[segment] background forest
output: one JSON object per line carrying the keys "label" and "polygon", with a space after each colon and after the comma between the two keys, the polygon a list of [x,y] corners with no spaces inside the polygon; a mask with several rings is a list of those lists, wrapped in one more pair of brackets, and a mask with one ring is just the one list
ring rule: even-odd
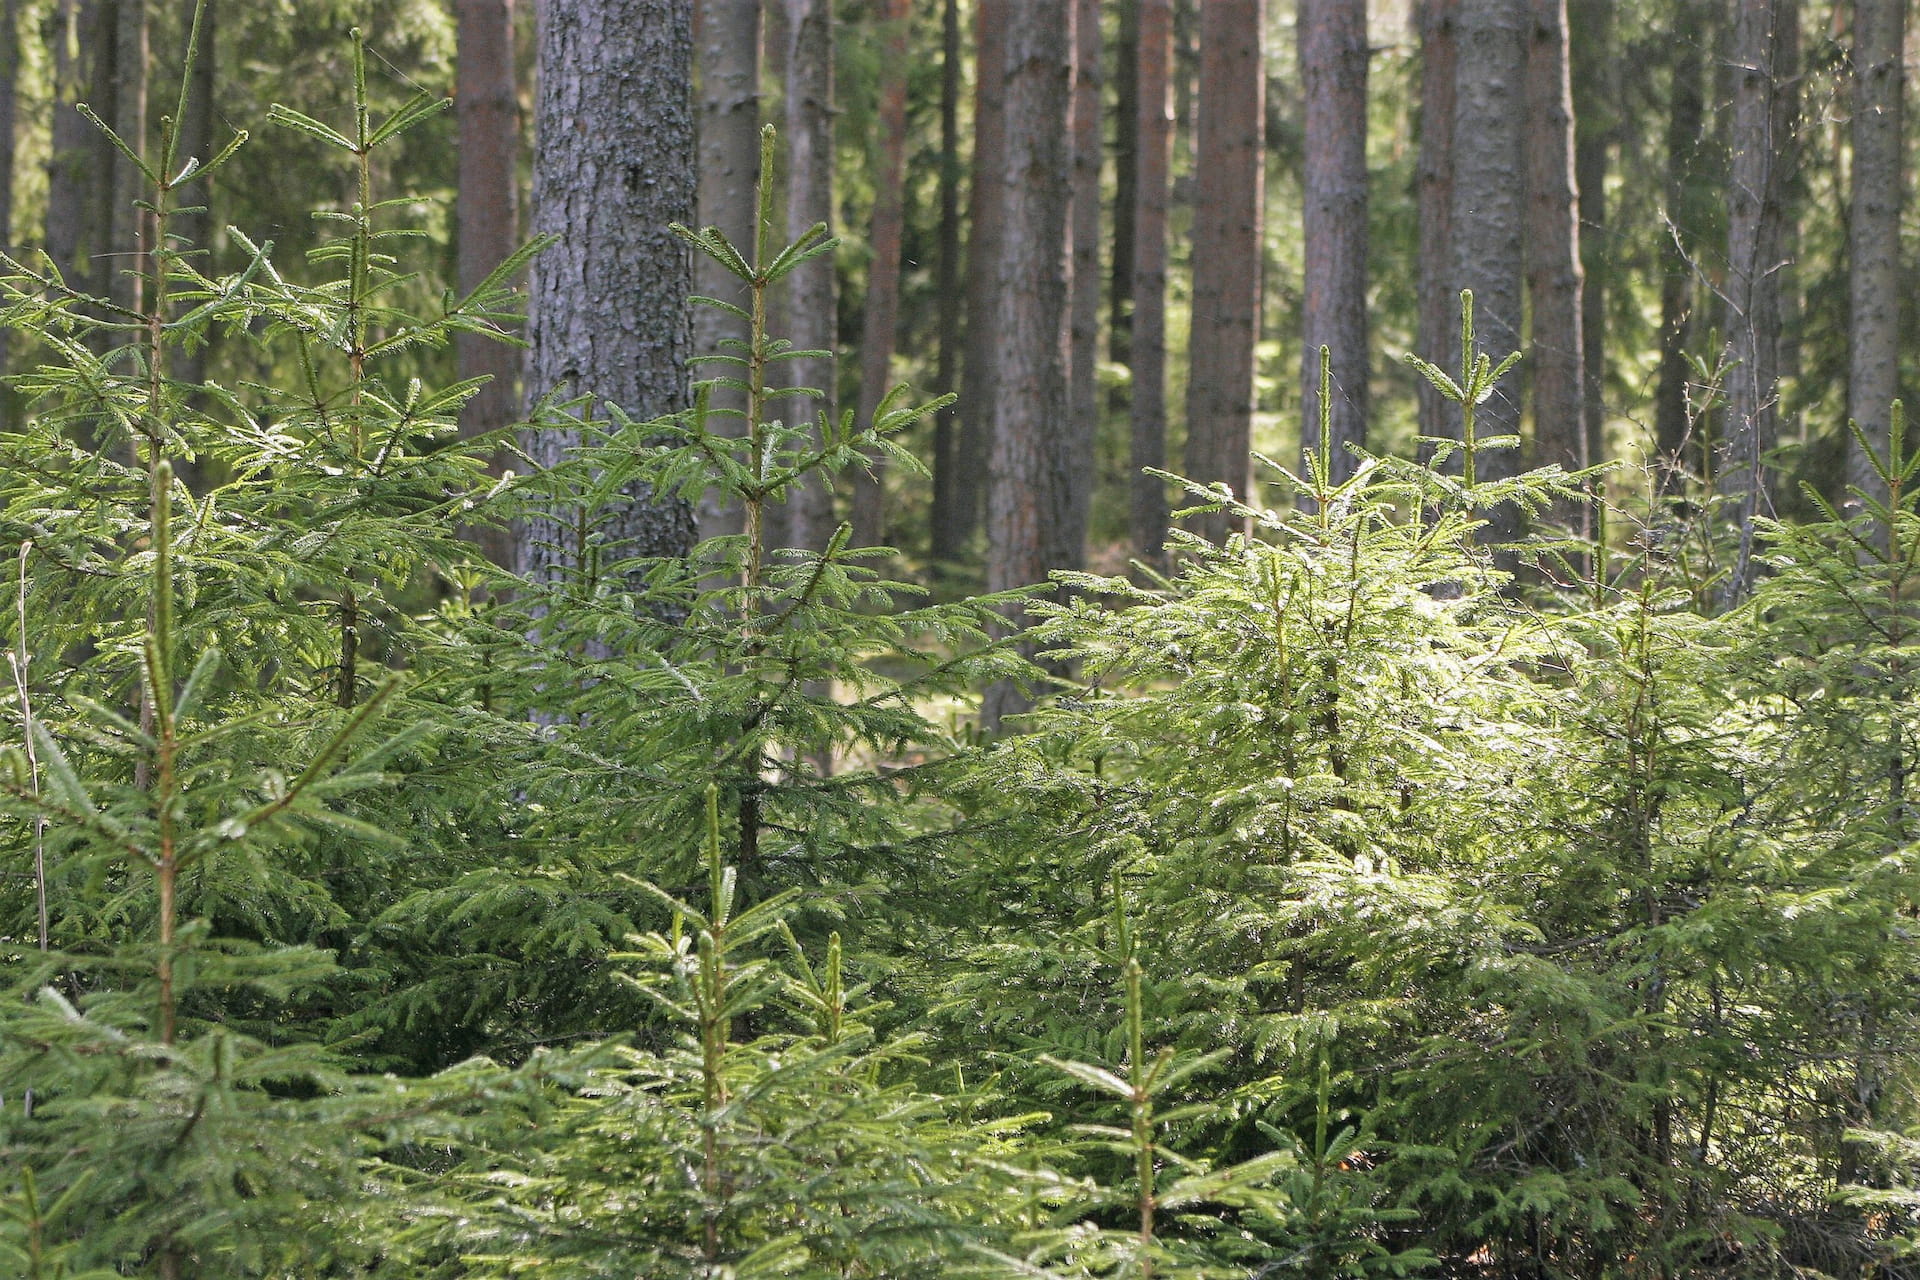
{"label": "background forest", "polygon": [[1909,368],[1904,0],[699,0],[0,0],[0,549],[0,858],[0,1274],[28,1277],[1497,1277],[1501,1279],[1920,1276],[1920,886],[1910,789],[1920,668],[1920,469],[1899,399]]}

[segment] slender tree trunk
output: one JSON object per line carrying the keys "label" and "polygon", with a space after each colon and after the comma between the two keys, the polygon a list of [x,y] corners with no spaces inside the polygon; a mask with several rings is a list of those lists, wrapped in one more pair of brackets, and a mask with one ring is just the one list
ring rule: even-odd
{"label": "slender tree trunk", "polygon": [[[891,364],[897,339],[907,136],[907,75],[910,68],[910,10],[907,0],[882,0],[876,17],[886,26],[879,96],[880,152],[876,169],[870,240],[872,258],[869,268],[862,336],[859,424],[870,423],[891,384]],[[855,475],[852,487],[852,519],[856,544],[878,544],[886,541],[884,488],[878,460],[873,471]]]}
{"label": "slender tree trunk", "polygon": [[[1477,344],[1497,362],[1522,346],[1522,245],[1524,173],[1524,89],[1528,17],[1527,0],[1461,0],[1457,27],[1456,108],[1453,149],[1452,254],[1454,288],[1473,291]],[[1509,377],[1480,407],[1476,437],[1518,436],[1521,416],[1517,380]],[[1476,459],[1476,479],[1484,481],[1512,476],[1520,469],[1517,449],[1481,452]],[[1487,537],[1494,542],[1508,542],[1520,534],[1520,513],[1509,504],[1488,514]]]}
{"label": "slender tree trunk", "polygon": [[986,478],[996,394],[997,361],[1003,342],[994,329],[998,298],[999,265],[1007,194],[1003,169],[1006,156],[1007,28],[1016,0],[975,0],[976,83],[967,258],[966,314],[967,326],[962,396],[959,406],[959,435],[953,487],[954,525],[949,545],[960,550],[977,529],[986,499]]}
{"label": "slender tree trunk", "polygon": [[[716,226],[750,259],[755,229],[760,113],[761,0],[698,0],[696,50],[699,90],[698,146],[699,150],[698,215],[701,226]],[[715,308],[698,305],[693,312],[696,356],[739,355],[727,343],[747,341],[748,322]],[[703,253],[694,256],[694,292],[745,308],[749,298],[745,285]],[[735,390],[717,387],[710,398],[709,429],[732,437],[744,433],[745,396]],[[698,517],[703,538],[742,531],[742,513],[714,490],[702,497]],[[732,365],[696,365],[697,377],[738,376]]]}
{"label": "slender tree trunk", "polygon": [[[1203,483],[1224,483],[1243,501],[1250,495],[1254,348],[1259,318],[1264,114],[1264,73],[1261,54],[1263,0],[1211,0],[1201,7],[1201,99],[1198,126],[1193,248],[1193,299],[1187,410],[1186,475]],[[1227,513],[1217,512],[1197,519],[1195,530],[1215,541],[1224,537],[1233,523]]]}
{"label": "slender tree trunk", "polygon": [[[686,408],[691,327],[686,300],[691,284],[690,256],[667,226],[694,218],[696,168],[691,86],[691,0],[577,0],[541,6],[538,29],[539,85],[533,203],[535,230],[560,236],[533,269],[528,323],[527,394],[533,404],[551,393],[593,395],[642,421]],[[632,556],[684,557],[696,533],[690,503],[635,487],[614,511],[593,514],[607,543],[605,559]],[[587,569],[571,512],[529,520],[519,559],[524,571],[550,579]],[[539,465],[562,461],[581,439],[578,429],[548,424],[528,430],[524,446]]]}
{"label": "slender tree trunk", "polygon": [[[107,294],[118,306],[136,312],[142,310],[148,250],[153,241],[151,215],[137,206],[149,195],[137,166],[117,149],[113,153],[108,253],[112,255]],[[150,63],[150,31],[148,0],[118,0],[116,11],[115,50],[116,99],[113,116],[107,117],[126,144],[144,155],[147,149],[147,99]]]}
{"label": "slender tree trunk", "polygon": [[[1130,366],[1130,327],[1132,310],[1133,255],[1138,164],[1138,49],[1141,0],[1118,0],[1119,20],[1113,60],[1114,106],[1114,186],[1108,307],[1109,359],[1116,364]],[[1125,412],[1126,394],[1124,384],[1116,385],[1109,409],[1116,414]]]}
{"label": "slender tree trunk", "polygon": [[[191,70],[191,84],[178,141],[181,154],[207,160],[214,148],[218,51],[219,0],[204,0],[195,62]],[[172,221],[172,232],[190,253],[199,255],[192,260],[200,270],[211,272],[211,241],[215,222],[211,207],[213,193],[210,182],[198,179],[182,188],[178,198],[181,211]],[[205,380],[206,348],[198,347],[178,353],[177,375],[185,383],[197,386]],[[183,0],[179,6],[184,29],[190,31],[196,0]],[[518,352],[511,353],[512,368],[517,371]]]}
{"label": "slender tree trunk", "polygon": [[[98,127],[81,117],[77,136],[82,156],[80,176],[85,214],[77,230],[76,266],[80,274],[75,281],[97,297],[105,297],[112,287],[115,264],[113,238],[117,152]],[[83,5],[78,47],[85,64],[80,98],[106,123],[118,120],[119,80],[117,66],[119,24],[117,8],[108,0],[91,0]]]}
{"label": "slender tree trunk", "polygon": [[1782,27],[1794,18],[1790,0],[1735,0],[1729,59],[1733,78],[1731,133],[1731,177],[1728,189],[1728,267],[1724,290],[1726,305],[1723,329],[1731,367],[1725,388],[1727,404],[1714,464],[1716,486],[1727,497],[1739,540],[1723,599],[1731,604],[1744,596],[1752,583],[1754,520],[1770,508],[1763,458],[1775,441],[1777,400],[1778,283],[1781,181],[1776,160],[1788,141],[1779,135],[1776,74]]}
{"label": "slender tree trunk", "polygon": [[1072,96],[1072,190],[1071,194],[1072,288],[1070,302],[1071,360],[1067,453],[1068,499],[1066,543],[1072,547],[1071,564],[1082,561],[1096,478],[1096,443],[1099,413],[1098,387],[1100,295],[1101,180],[1104,156],[1102,129],[1102,46],[1098,0],[1075,0],[1075,71]]}
{"label": "slender tree trunk", "polygon": [[84,175],[89,140],[83,132],[88,126],[75,107],[82,96],[83,66],[79,45],[80,32],[91,15],[84,15],[79,0],[59,0],[47,15],[42,34],[48,47],[53,80],[53,100],[48,175],[48,195],[45,250],[65,275],[76,276],[77,256],[84,237],[83,226],[87,212]]}
{"label": "slender tree trunk", "polygon": [[1165,482],[1144,472],[1146,468],[1163,469],[1166,464],[1166,293],[1168,262],[1168,224],[1173,136],[1172,97],[1174,7],[1171,0],[1139,0],[1137,119],[1137,163],[1132,271],[1133,310],[1130,343],[1132,374],[1130,449],[1129,534],[1134,554],[1151,564],[1161,561],[1169,514]]}
{"label": "slender tree trunk", "polygon": [[[1574,141],[1566,0],[1531,0],[1532,18],[1526,70],[1527,187],[1528,195],[1527,258],[1528,290],[1532,316],[1532,341],[1529,356],[1533,376],[1534,458],[1536,465],[1557,464],[1570,471],[1585,467],[1588,457],[1584,419],[1582,269],[1579,252],[1579,213],[1574,182]],[[1555,513],[1559,519],[1586,532],[1583,506]]]}
{"label": "slender tree trunk", "polygon": [[1691,372],[1686,358],[1687,333],[1694,304],[1701,182],[1697,170],[1705,119],[1706,0],[1676,0],[1671,43],[1674,58],[1671,97],[1666,138],[1665,224],[1661,242],[1661,357],[1655,396],[1655,444],[1663,464],[1704,472],[1686,395]]}
{"label": "slender tree trunk", "polygon": [[1604,461],[1608,455],[1604,438],[1606,370],[1606,287],[1610,270],[1605,189],[1610,150],[1616,133],[1615,106],[1617,87],[1613,75],[1613,0],[1569,0],[1570,79],[1575,127],[1574,162],[1579,228],[1578,252],[1582,268],[1581,329],[1582,434],[1589,464]]}
{"label": "slender tree trunk", "polygon": [[[520,122],[515,73],[513,0],[456,0],[457,69],[456,106],[458,137],[457,276],[462,293],[474,290],[518,245],[518,173]],[[456,340],[456,362],[460,378],[486,377],[491,380],[462,408],[461,433],[468,437],[504,430],[518,418],[520,352],[510,345],[475,334],[460,334]],[[502,565],[512,564],[513,538],[509,529],[487,529],[480,540],[489,558]]]}
{"label": "slender tree trunk", "polygon": [[[961,241],[959,206],[960,172],[958,111],[962,65],[958,0],[942,0],[941,147],[939,181],[940,218],[937,249],[938,350],[934,392],[942,396],[956,392],[960,352],[960,263]],[[957,455],[956,410],[951,406],[935,415],[933,435],[933,493],[929,535],[930,556],[937,568],[957,557],[955,498]]]}
{"label": "slender tree trunk", "polygon": [[[833,159],[834,79],[833,0],[786,0],[788,31],[786,130],[790,156],[787,218],[788,236],[797,236],[818,223],[833,225]],[[828,254],[799,267],[788,279],[786,336],[797,349],[833,352],[837,345],[837,293],[833,258]],[[833,493],[825,477],[816,476],[789,495],[784,538],[790,545],[824,550],[834,528]],[[813,389],[824,394],[819,398],[790,397],[784,411],[791,420],[835,417],[835,362],[830,355],[787,362],[787,386]]]}
{"label": "slender tree trunk", "polygon": [[[1417,354],[1445,368],[1457,367],[1458,303],[1453,284],[1451,225],[1453,181],[1453,132],[1457,54],[1456,29],[1459,0],[1420,0],[1418,15],[1422,55],[1419,152],[1416,179],[1418,281]],[[1458,435],[1457,413],[1423,377],[1416,382],[1420,434],[1433,439]],[[1420,449],[1423,459],[1431,454],[1431,445]]]}
{"label": "slender tree trunk", "polygon": [[1299,0],[1298,46],[1304,105],[1304,255],[1302,443],[1309,451],[1321,449],[1320,348],[1329,348],[1332,396],[1326,410],[1330,434],[1324,442],[1335,478],[1350,477],[1357,463],[1348,446],[1365,446],[1370,366],[1367,339],[1368,180],[1366,162],[1367,18],[1365,0]]}
{"label": "slender tree trunk", "polygon": [[[1849,412],[1872,449],[1885,456],[1890,444],[1889,404],[1900,395],[1899,368],[1901,307],[1906,281],[1900,251],[1900,226],[1904,205],[1903,64],[1906,0],[1854,0],[1854,15],[1851,208],[1849,216],[1850,338]],[[1886,501],[1889,492],[1856,441],[1850,441],[1846,481],[1878,501]]]}
{"label": "slender tree trunk", "polygon": [[[1005,204],[993,334],[1001,349],[996,375],[989,491],[988,590],[997,591],[1042,581],[1050,569],[1074,566],[1076,550],[1070,534],[1070,456],[1066,447],[1071,353],[1068,318],[1071,265],[1068,246],[1072,156],[1070,125],[1075,0],[1018,0],[1006,12],[1006,122],[1002,176]],[[986,729],[997,730],[1003,717],[1025,709],[1029,702],[1004,682],[989,689],[981,716]]]}

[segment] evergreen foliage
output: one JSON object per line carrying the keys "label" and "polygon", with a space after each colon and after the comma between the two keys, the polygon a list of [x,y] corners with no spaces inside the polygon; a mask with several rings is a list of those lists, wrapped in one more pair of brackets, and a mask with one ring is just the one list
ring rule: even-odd
{"label": "evergreen foliage", "polygon": [[[747,340],[717,355],[689,413],[656,422],[554,402],[585,443],[560,466],[495,478],[487,464],[511,439],[459,440],[454,416],[477,384],[425,385],[413,356],[465,332],[499,335],[532,244],[476,291],[418,309],[415,206],[380,189],[381,155],[439,109],[430,97],[376,112],[357,41],[351,120],[275,110],[272,123],[336,156],[351,192],[302,259],[235,230],[224,258],[162,234],[137,313],[85,294],[44,258],[4,260],[5,321],[36,345],[15,386],[31,410],[0,443],[12,690],[0,778],[0,1264],[23,1276],[1159,1277],[1915,1275],[1913,801],[1920,458],[1878,458],[1887,495],[1764,528],[1767,575],[1728,613],[1662,510],[1626,542],[1487,547],[1481,531],[1499,509],[1574,503],[1592,478],[1551,469],[1486,481],[1472,411],[1509,367],[1466,343],[1458,375],[1414,363],[1468,421],[1429,467],[1371,454],[1272,465],[1268,502],[1188,486],[1246,530],[1218,543],[1176,532],[1165,575],[1062,575],[1065,593],[926,602],[843,532],[818,551],[774,546],[766,516],[803,479],[908,456],[893,439],[940,405],[891,396],[872,423],[771,417],[769,368],[807,357],[768,331],[766,298],[797,264],[835,249],[822,229],[776,244],[768,137],[755,244],[680,231],[745,285]],[[746,521],[683,561],[600,557],[608,505],[636,479],[657,492],[721,491]],[[1038,675],[994,626],[1015,605],[1032,615],[1058,691],[1014,736],[983,744],[955,726],[979,688]],[[535,582],[492,569],[460,532],[533,510],[568,513],[577,573]],[[163,232],[200,163],[176,154],[169,127],[142,167]],[[295,379],[183,385],[179,356],[206,343]],[[738,393],[739,430],[723,430],[714,388]]]}

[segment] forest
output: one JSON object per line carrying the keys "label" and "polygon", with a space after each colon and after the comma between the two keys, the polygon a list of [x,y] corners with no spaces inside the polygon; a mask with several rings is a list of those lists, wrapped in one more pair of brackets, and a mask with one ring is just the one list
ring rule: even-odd
{"label": "forest", "polygon": [[1915,1280],[1920,1277],[1920,709],[1920,454],[1900,399],[1915,366],[1905,0],[0,0],[0,1277],[1177,1280]]}

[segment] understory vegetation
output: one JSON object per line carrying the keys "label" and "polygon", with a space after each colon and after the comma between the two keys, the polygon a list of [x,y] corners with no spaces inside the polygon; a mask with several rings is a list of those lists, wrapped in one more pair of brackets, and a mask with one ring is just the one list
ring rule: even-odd
{"label": "understory vegetation", "polygon": [[[164,237],[137,313],[79,292],[43,259],[4,262],[5,321],[37,343],[17,386],[32,410],[0,443],[9,695],[0,783],[0,1263],[14,1276],[1062,1277],[1916,1276],[1914,755],[1920,667],[1920,460],[1879,459],[1890,494],[1764,529],[1764,574],[1748,600],[1722,600],[1733,545],[1710,488],[1606,516],[1597,546],[1542,533],[1595,487],[1553,468],[1486,483],[1475,461],[1501,439],[1435,441],[1430,465],[1365,455],[1347,480],[1324,454],[1268,468],[1252,501],[1193,488],[1191,505],[1224,504],[1239,529],[1219,544],[1177,532],[1167,575],[1063,575],[1048,589],[947,601],[887,576],[897,561],[838,536],[821,552],[769,546],[763,516],[799,483],[863,466],[931,407],[897,393],[870,424],[775,418],[768,369],[795,355],[751,308],[751,342],[713,362],[691,412],[651,423],[599,411],[562,467],[489,469],[512,438],[460,439],[454,416],[477,384],[422,385],[409,353],[508,320],[531,246],[468,298],[425,299],[406,263],[418,208],[375,189],[368,157],[435,108],[424,97],[383,122],[362,110],[343,127],[280,110],[275,123],[334,149],[358,190],[304,255],[234,232],[231,262]],[[665,562],[631,558],[596,532],[614,504],[720,493],[744,511],[744,529]],[[537,513],[568,531],[568,573],[527,579],[489,565],[473,532]],[[760,301],[826,240],[774,244],[764,207],[757,246],[686,232]],[[220,386],[175,381],[178,355],[216,342],[298,378]],[[995,680],[1050,694],[1014,734],[983,742],[964,711]],[[189,173],[169,144],[147,174],[163,229]],[[1483,354],[1432,382],[1471,406],[1502,372]],[[1492,548],[1482,532],[1504,506],[1533,516],[1528,542]],[[548,403],[536,420],[571,423],[585,403]]]}

